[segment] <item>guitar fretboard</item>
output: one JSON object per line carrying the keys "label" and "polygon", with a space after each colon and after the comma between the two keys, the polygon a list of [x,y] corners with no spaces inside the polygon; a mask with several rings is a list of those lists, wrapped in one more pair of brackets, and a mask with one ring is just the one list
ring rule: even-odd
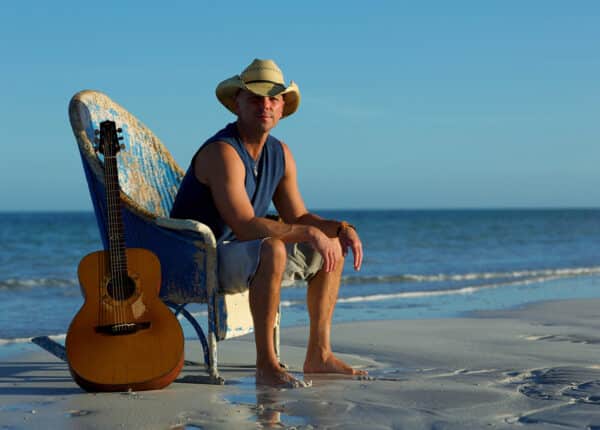
{"label": "guitar fretboard", "polygon": [[127,275],[127,261],[120,198],[120,191],[116,153],[118,149],[118,140],[114,123],[107,121],[101,124],[101,132],[104,139],[104,155],[105,181],[107,205],[107,219],[109,262],[113,279],[117,279],[122,278]]}

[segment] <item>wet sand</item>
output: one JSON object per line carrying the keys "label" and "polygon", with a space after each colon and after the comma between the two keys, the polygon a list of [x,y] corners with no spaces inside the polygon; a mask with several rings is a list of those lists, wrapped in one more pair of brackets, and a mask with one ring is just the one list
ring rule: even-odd
{"label": "wet sand", "polygon": [[[177,380],[165,390],[124,393],[89,394],[80,390],[71,379],[66,364],[42,350],[10,357],[0,362],[0,428],[39,428],[228,429],[273,427],[367,429],[405,428],[418,429],[472,429],[493,428],[560,429],[567,428],[600,429],[600,300],[575,300],[533,304],[518,310],[479,313],[466,318],[362,322],[336,325],[333,332],[333,344],[338,354],[352,364],[369,370],[371,378],[363,379],[331,375],[307,376],[313,383],[313,387],[298,389],[277,389],[255,386],[253,375],[254,348],[251,337],[220,343],[221,372],[228,382],[224,386],[206,385],[203,368],[187,365]],[[307,329],[303,327],[282,330],[283,358],[294,374],[301,375]],[[187,341],[186,359],[201,360],[199,342]]]}

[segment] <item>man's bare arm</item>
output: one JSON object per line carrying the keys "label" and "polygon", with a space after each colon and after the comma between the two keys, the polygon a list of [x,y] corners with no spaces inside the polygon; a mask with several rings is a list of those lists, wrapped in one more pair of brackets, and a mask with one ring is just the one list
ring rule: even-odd
{"label": "man's bare arm", "polygon": [[334,269],[336,261],[342,252],[339,244],[332,243],[322,231],[311,225],[288,223],[283,223],[256,216],[245,189],[245,168],[236,151],[228,144],[221,142],[216,142],[203,149],[196,158],[194,168],[195,175],[199,181],[208,185],[211,191],[216,207],[226,224],[231,228],[237,239],[241,241],[273,237],[289,243],[302,242],[310,242],[324,258],[326,272]]}

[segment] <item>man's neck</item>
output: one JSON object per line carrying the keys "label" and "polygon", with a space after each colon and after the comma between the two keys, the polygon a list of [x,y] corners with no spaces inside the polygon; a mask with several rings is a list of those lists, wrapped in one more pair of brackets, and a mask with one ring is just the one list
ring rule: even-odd
{"label": "man's neck", "polygon": [[249,153],[253,158],[257,158],[259,155],[269,135],[269,131],[265,132],[260,130],[253,129],[246,127],[239,121],[237,121],[236,126],[240,137],[242,141]]}

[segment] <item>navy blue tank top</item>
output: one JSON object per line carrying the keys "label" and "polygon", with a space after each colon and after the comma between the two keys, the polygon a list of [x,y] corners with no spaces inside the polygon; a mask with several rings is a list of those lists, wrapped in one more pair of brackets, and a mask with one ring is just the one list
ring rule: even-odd
{"label": "navy blue tank top", "polygon": [[210,188],[205,184],[199,182],[194,173],[194,162],[197,155],[206,145],[218,141],[226,142],[236,150],[245,167],[245,186],[248,197],[253,207],[256,216],[262,217],[266,215],[276,189],[285,171],[285,159],[281,142],[269,134],[258,160],[254,160],[247,151],[240,138],[235,123],[230,123],[203,144],[195,154],[178,190],[170,215],[174,218],[193,219],[203,223],[210,227],[219,243],[235,239],[234,234],[221,217],[214,203]]}

